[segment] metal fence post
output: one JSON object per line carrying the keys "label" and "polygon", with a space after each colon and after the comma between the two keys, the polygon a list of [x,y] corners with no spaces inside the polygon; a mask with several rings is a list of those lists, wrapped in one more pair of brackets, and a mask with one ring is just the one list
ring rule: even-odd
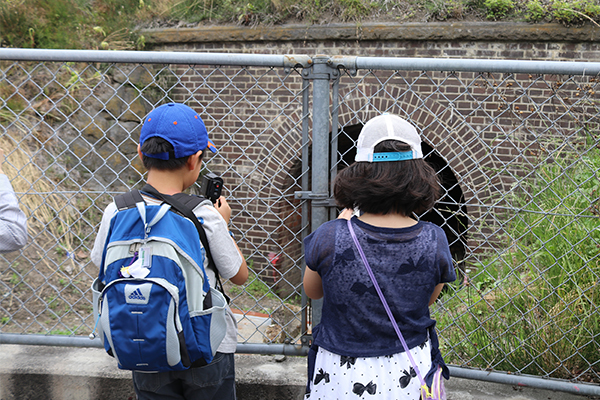
{"label": "metal fence post", "polygon": [[[310,165],[309,160],[310,155],[309,152],[310,139],[309,134],[309,91],[310,83],[308,79],[303,79],[302,102],[302,145],[301,149],[302,165],[302,169],[301,188],[304,193],[308,193],[310,181],[308,174],[308,170]],[[308,299],[302,285],[301,307],[303,311],[301,324],[304,334],[302,341],[303,344],[308,344],[310,339],[307,338],[306,334],[308,322],[311,318],[308,314]],[[302,225],[303,229],[301,234],[302,246],[302,252],[304,255],[304,240],[309,233],[306,228],[309,226],[309,203],[303,200],[301,209],[302,221]],[[302,280],[303,279],[306,265],[305,258],[302,256],[301,271]]]}
{"label": "metal fence post", "polygon": [[[330,68],[327,64],[328,56],[318,55],[313,58],[314,65],[311,76],[313,80],[313,119],[312,142],[312,188],[311,231],[315,230],[322,224],[328,220],[329,176],[329,138],[330,124],[329,117],[330,93],[329,88]],[[312,323],[314,327],[321,319],[322,300],[312,300]]]}

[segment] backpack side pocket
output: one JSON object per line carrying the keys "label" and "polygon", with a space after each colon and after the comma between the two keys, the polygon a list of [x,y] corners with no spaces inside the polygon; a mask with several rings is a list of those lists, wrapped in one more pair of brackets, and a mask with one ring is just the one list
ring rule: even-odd
{"label": "backpack side pocket", "polygon": [[[95,323],[95,327],[97,332],[97,336],[103,340],[104,337],[101,325],[99,324],[100,312],[100,306],[101,308],[100,302],[101,290],[100,288],[102,285],[99,278],[95,278],[91,286],[92,295],[93,313],[93,322]],[[92,338],[94,333],[92,332]]]}
{"label": "backpack side pocket", "polygon": [[[211,362],[220,344],[224,338],[226,333],[227,327],[226,319],[227,303],[222,293],[216,289],[211,287],[209,294],[212,299],[212,307],[206,310],[190,312],[190,318],[197,342],[201,349],[204,358],[207,363]],[[206,340],[210,337],[210,341]]]}

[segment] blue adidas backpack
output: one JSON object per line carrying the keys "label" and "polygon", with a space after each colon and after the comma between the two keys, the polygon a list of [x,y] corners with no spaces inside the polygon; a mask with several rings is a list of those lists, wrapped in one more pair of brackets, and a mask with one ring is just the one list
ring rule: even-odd
{"label": "blue adidas backpack", "polygon": [[111,222],[98,279],[95,287],[97,300],[94,305],[99,315],[98,331],[103,341],[105,350],[117,360],[119,369],[143,371],[171,371],[188,369],[192,364],[201,365],[211,362],[226,332],[226,300],[223,294],[210,286],[204,267],[208,247],[200,244],[206,241],[203,230],[194,214],[193,221],[183,216],[205,199],[180,193],[178,198],[162,195],[147,185],[144,189],[165,201],[160,205],[147,205],[138,190],[115,197],[118,210]]}

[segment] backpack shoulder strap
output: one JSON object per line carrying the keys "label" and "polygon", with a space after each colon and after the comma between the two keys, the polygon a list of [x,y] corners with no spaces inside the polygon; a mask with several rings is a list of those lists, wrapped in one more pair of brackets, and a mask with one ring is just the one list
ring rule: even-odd
{"label": "backpack shoulder strap", "polygon": [[144,201],[141,195],[139,190],[134,190],[129,192],[128,192],[115,196],[114,200],[117,207],[118,211],[135,207],[136,204]]}
{"label": "backpack shoulder strap", "polygon": [[183,193],[178,193],[170,197],[178,201],[184,206],[192,211],[202,202],[207,199],[201,196],[190,195]]}
{"label": "backpack shoulder strap", "polygon": [[[141,191],[149,194],[154,197],[155,197],[172,206],[174,210],[193,222],[196,227],[200,237],[200,239],[208,254],[210,263],[212,263],[212,258],[208,249],[208,243],[203,226],[193,212],[193,208],[198,205],[203,199],[197,198],[197,203],[193,196],[185,195],[181,196],[180,194],[174,196],[162,194],[149,184],[146,184]],[[196,202],[196,205],[192,204]]]}
{"label": "backpack shoulder strap", "polygon": [[[201,241],[209,259],[209,266],[213,268],[216,272],[216,267],[214,264],[208,243],[208,240],[203,226],[193,212],[193,211],[205,198],[184,194],[186,193],[179,193],[169,197],[171,198],[163,201],[173,205],[173,207],[179,211],[194,223],[197,229]],[[173,201],[177,202],[174,205]]]}
{"label": "backpack shoulder strap", "polygon": [[193,209],[205,199],[203,197],[187,195],[188,194],[180,193],[172,196],[160,193],[155,188],[148,184],[146,184],[141,191],[145,192],[169,204],[177,211],[193,222],[196,227],[201,242],[205,250],[208,260],[208,266],[214,271],[218,287],[225,297],[228,304],[230,300],[225,293],[218,270],[214,263],[204,228],[193,212]]}

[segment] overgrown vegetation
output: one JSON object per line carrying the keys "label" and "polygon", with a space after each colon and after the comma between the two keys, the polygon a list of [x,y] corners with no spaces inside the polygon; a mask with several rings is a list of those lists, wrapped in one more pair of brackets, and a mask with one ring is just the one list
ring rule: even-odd
{"label": "overgrown vegetation", "polygon": [[600,22],[600,4],[594,0],[356,0],[112,0],[2,0],[0,4],[0,46],[30,48],[121,49],[141,49],[145,45],[143,36],[138,33],[140,27],[185,25],[204,23],[231,23],[254,26],[295,22],[308,24],[317,23],[349,21],[358,22],[373,20],[381,21],[420,22],[439,20],[508,20],[536,22],[555,22],[567,25],[575,25]]}
{"label": "overgrown vegetation", "polygon": [[506,216],[507,239],[499,254],[484,259],[476,276],[472,277],[469,285],[454,286],[436,315],[445,343],[448,362],[538,375],[543,374],[558,378],[577,379],[598,382],[600,315],[598,308],[600,301],[600,261],[599,254],[600,242],[598,193],[600,188],[597,172],[600,168],[600,151],[591,144],[585,156],[579,158],[571,152],[561,152],[548,161],[543,160],[536,167],[535,175],[524,192],[515,195],[510,201],[516,212]]}
{"label": "overgrown vegetation", "polygon": [[[56,156],[62,152],[56,142],[50,139],[50,124],[65,120],[89,94],[84,87],[92,86],[100,80],[97,73],[83,70],[73,63],[67,63],[54,70],[50,67],[36,69],[26,63],[16,67],[7,67],[11,63],[2,61],[0,66],[5,78],[0,84],[0,97],[5,103],[0,109],[0,125],[4,131],[0,138],[0,145],[6,157],[3,168],[18,196],[20,207],[26,215],[30,241],[22,251],[2,255],[10,267],[0,276],[1,286],[11,288],[4,298],[2,309],[6,314],[0,317],[0,329],[6,332],[21,332],[27,329],[28,333],[81,334],[86,333],[85,318],[91,317],[91,304],[83,300],[89,287],[88,279],[95,267],[90,266],[86,272],[86,265],[95,234],[94,230],[101,217],[101,205],[106,204],[107,195],[98,196],[74,192],[77,185],[74,172],[67,174],[67,155]],[[43,96],[37,95],[43,85]]]}

